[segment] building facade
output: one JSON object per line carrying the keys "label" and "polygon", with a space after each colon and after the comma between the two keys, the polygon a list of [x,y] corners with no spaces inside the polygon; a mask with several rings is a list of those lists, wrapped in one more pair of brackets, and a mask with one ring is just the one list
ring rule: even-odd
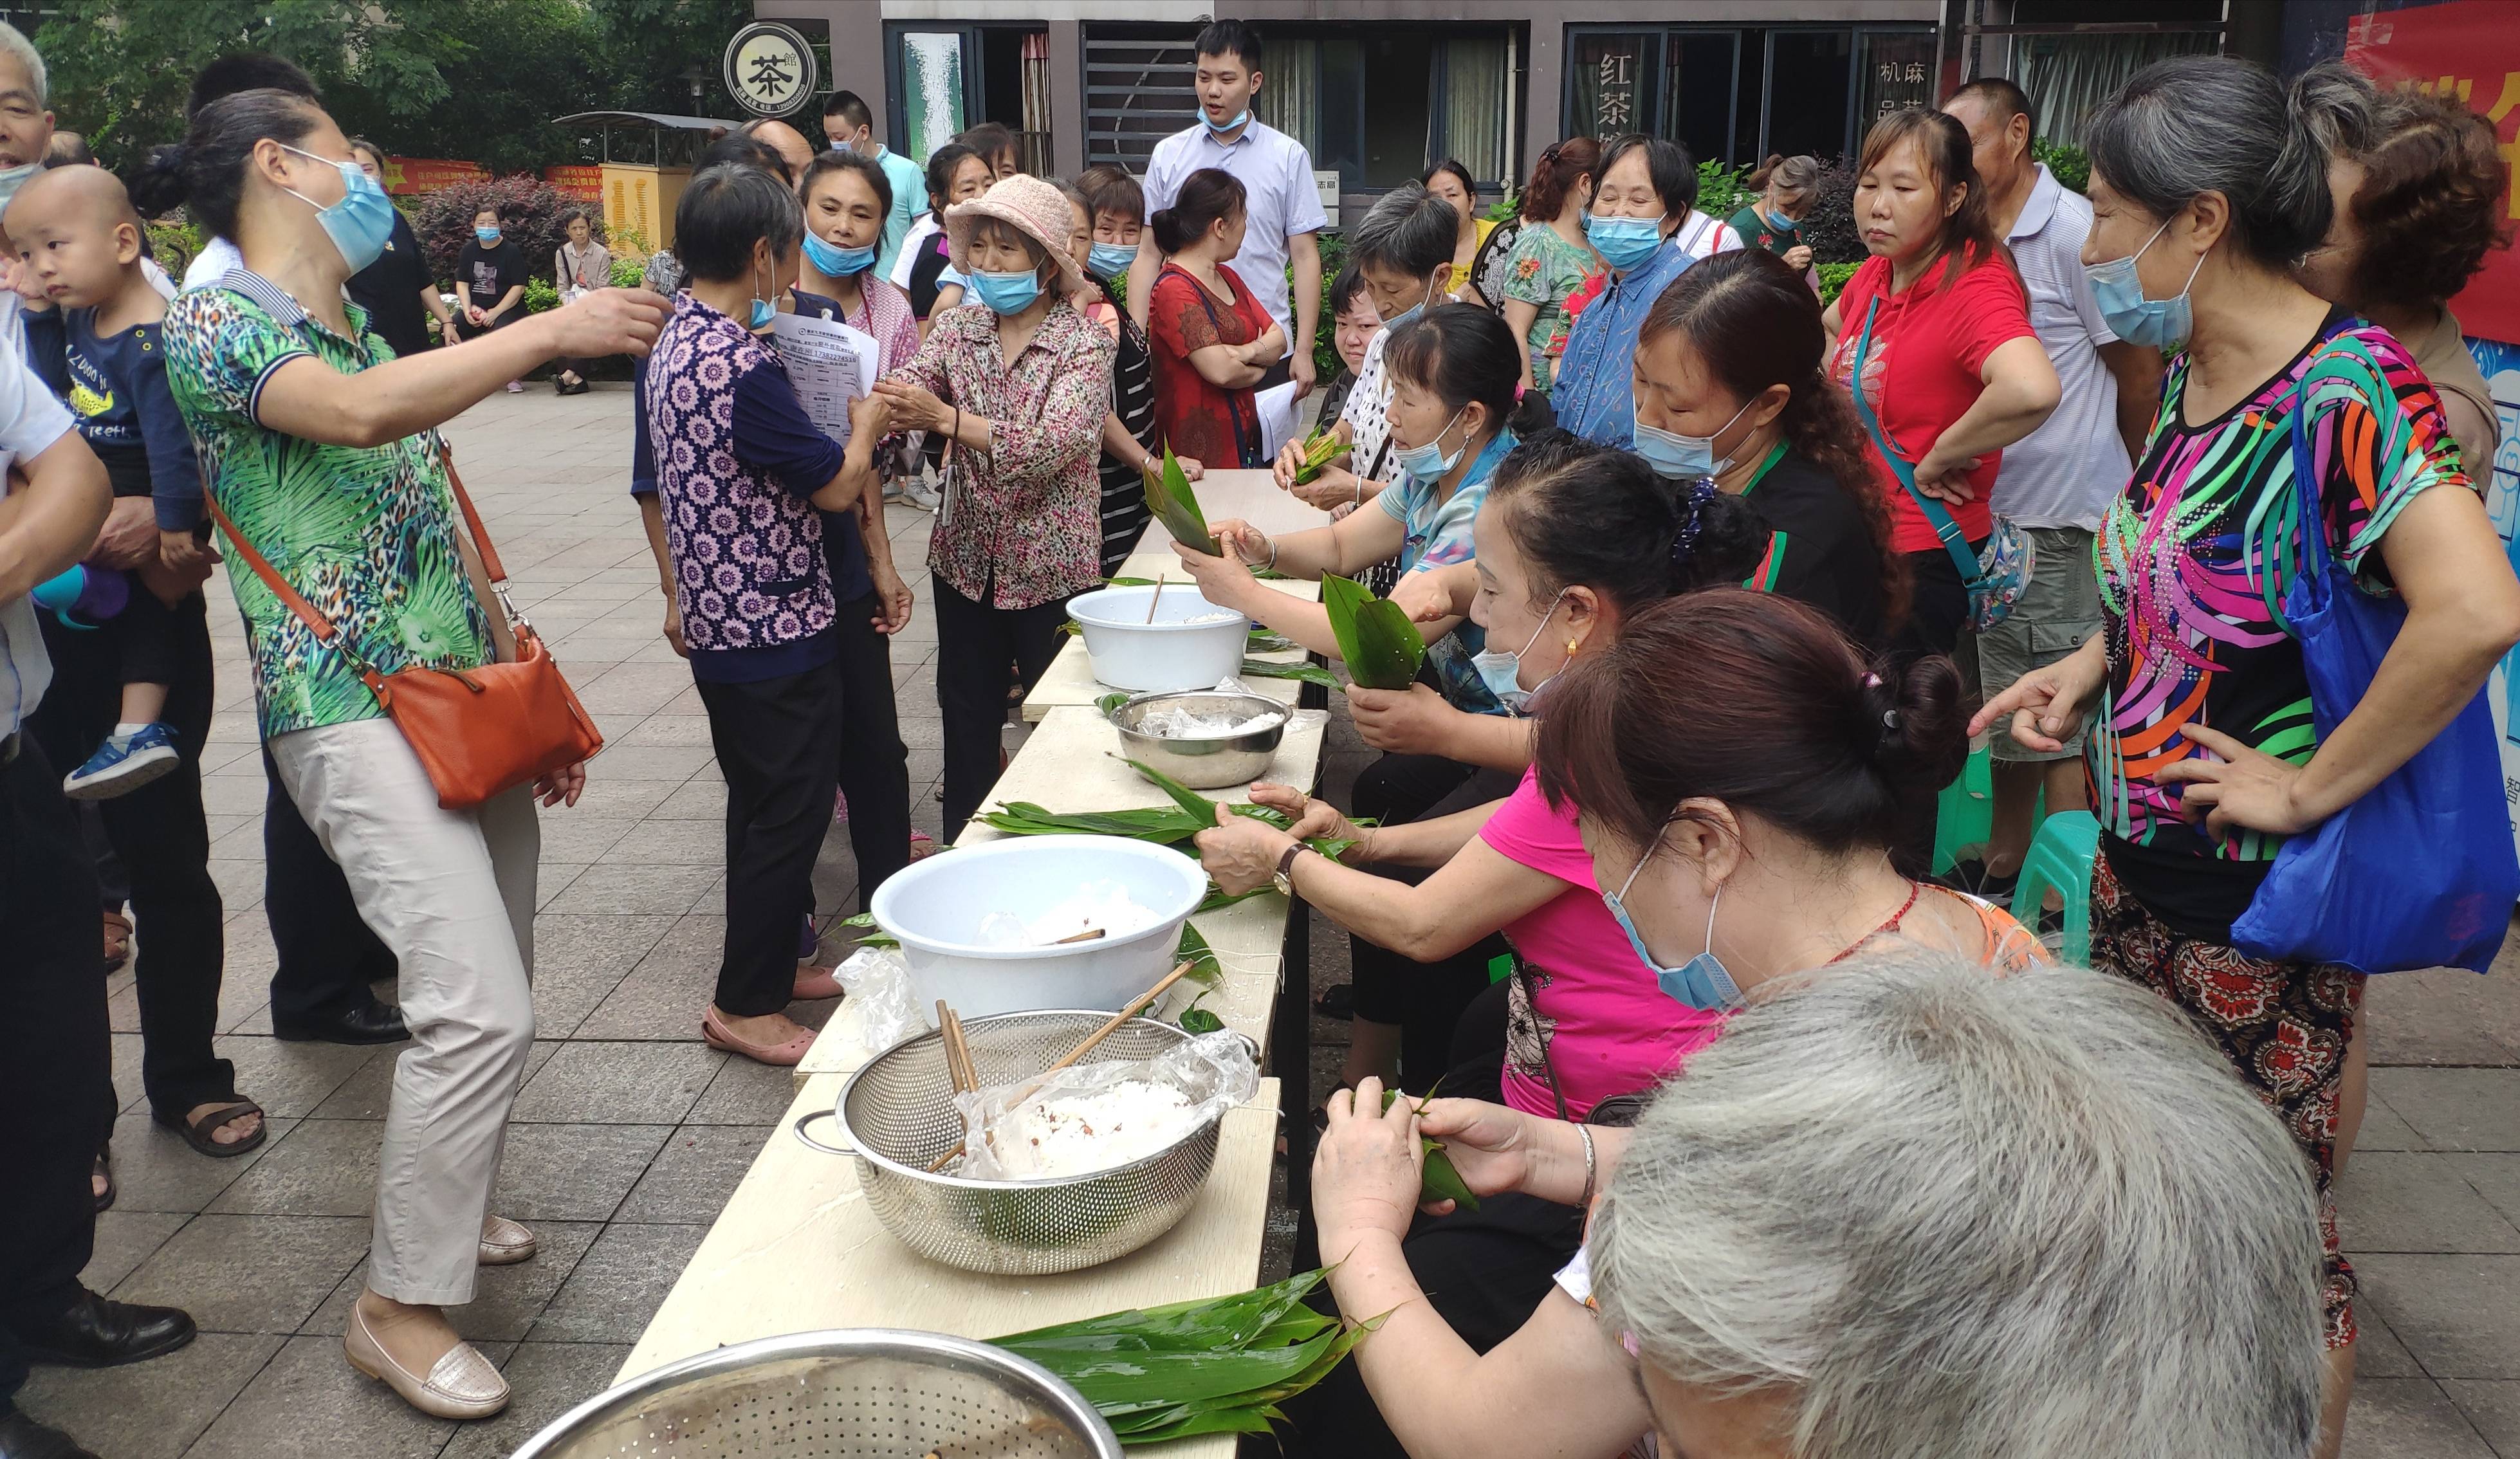
{"label": "building facade", "polygon": [[754,0],[759,19],[788,21],[830,49],[832,86],[858,92],[876,111],[887,145],[915,158],[978,120],[1000,120],[1023,136],[1026,165],[1065,174],[1106,160],[1141,171],[1155,141],[1195,122],[1191,43],[1208,15],[1222,11],[1260,26],[1265,49],[1259,117],[1303,141],[1345,218],[1439,157],[1460,158],[1493,195],[1519,179],[1544,148],[1564,136],[1642,130],[1681,139],[1698,158],[1747,164],[1772,152],[1848,153],[1869,116],[1936,96],[1947,0],[1587,0],[1576,6],[1495,0]]}

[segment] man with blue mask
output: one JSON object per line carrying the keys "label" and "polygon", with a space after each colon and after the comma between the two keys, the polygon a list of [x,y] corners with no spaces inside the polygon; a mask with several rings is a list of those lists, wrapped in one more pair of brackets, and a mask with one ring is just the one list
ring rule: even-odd
{"label": "man with blue mask", "polygon": [[924,171],[918,161],[891,152],[874,135],[872,108],[854,91],[838,90],[827,97],[822,115],[823,133],[831,149],[850,151],[877,162],[883,170],[891,188],[891,205],[884,222],[876,267],[878,277],[889,277],[912,226],[927,212]]}
{"label": "man with blue mask", "polygon": [[[2117,326],[2106,312],[2102,270],[2085,270],[2080,256],[2092,225],[2092,206],[2029,155],[2037,119],[2030,99],[2009,79],[1982,78],[1962,86],[1942,108],[1967,130],[1992,223],[2006,243],[2031,302],[2030,322],[2061,383],[2061,405],[2037,429],[2004,451],[1992,505],[2032,536],[2038,568],[2007,619],[1974,637],[1982,682],[2002,687],[2065,656],[2099,628],[2102,612],[2092,551],[2094,533],[2140,453],[2159,395],[2163,352]],[[1987,849],[1954,868],[1955,885],[1998,899],[2007,898],[2032,837],[2034,813],[2043,790],[2048,810],[2083,808],[2087,793],[2080,735],[2050,753],[2033,750],[2001,733],[1992,739],[1994,818]]]}
{"label": "man with blue mask", "polygon": [[[1323,284],[1316,234],[1329,223],[1313,181],[1312,160],[1303,144],[1257,119],[1252,107],[1264,80],[1259,35],[1245,22],[1221,19],[1203,28],[1193,42],[1199,121],[1156,144],[1147,165],[1144,187],[1148,218],[1172,206],[1183,181],[1200,168],[1218,168],[1238,178],[1245,192],[1247,231],[1236,260],[1236,270],[1288,338],[1289,354],[1257,383],[1263,389],[1293,380],[1299,399],[1315,384],[1314,347]],[[1149,235],[1143,238],[1127,278],[1131,312],[1143,330],[1162,257]],[[1291,297],[1286,280],[1290,263],[1293,275]]]}
{"label": "man with blue mask", "polygon": [[1688,251],[1665,244],[1689,214],[1697,194],[1697,175],[1686,150],[1667,140],[1633,135],[1611,146],[1604,155],[1593,205],[1585,220],[1587,239],[1610,268],[1611,282],[1576,315],[1550,397],[1559,424],[1590,441],[1625,449],[1633,440],[1631,363],[1644,317],[1664,288],[1695,260]]}

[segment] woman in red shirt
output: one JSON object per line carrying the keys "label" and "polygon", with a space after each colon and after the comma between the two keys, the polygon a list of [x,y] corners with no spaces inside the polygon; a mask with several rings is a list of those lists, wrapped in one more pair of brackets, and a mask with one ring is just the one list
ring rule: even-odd
{"label": "woman in red shirt", "polygon": [[1153,285],[1148,318],[1159,434],[1175,454],[1211,464],[1230,463],[1244,468],[1265,468],[1270,464],[1255,397],[1255,385],[1285,352],[1285,334],[1225,260],[1237,256],[1247,226],[1243,184],[1227,172],[1213,168],[1195,171],[1183,183],[1173,206],[1156,212],[1148,223],[1168,261]]}
{"label": "woman in red shirt", "polygon": [[[2059,403],[2059,381],[2029,322],[2025,290],[1989,220],[1965,130],[1943,112],[1912,110],[1884,115],[1867,134],[1853,210],[1870,256],[1850,279],[1823,321],[1835,343],[1829,366],[1833,379],[1852,385],[1859,341],[1872,323],[1861,387],[1897,455],[1914,466],[1917,489],[1943,503],[1973,550],[1982,548],[1994,527],[1987,502],[2003,449],[2033,431]],[[1910,615],[1890,640],[1894,652],[1946,653],[1957,648],[1968,600],[1958,566],[1911,494],[1899,486],[1875,440],[1869,444],[1893,511],[1893,547],[1908,557],[1913,582]]]}

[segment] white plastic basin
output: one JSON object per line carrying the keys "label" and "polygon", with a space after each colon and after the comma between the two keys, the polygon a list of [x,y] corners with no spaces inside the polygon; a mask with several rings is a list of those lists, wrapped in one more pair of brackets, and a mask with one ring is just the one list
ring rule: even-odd
{"label": "white plastic basin", "polygon": [[[1081,628],[1095,680],[1116,688],[1142,692],[1209,688],[1240,670],[1250,623],[1240,613],[1211,624],[1185,621],[1223,611],[1187,584],[1166,584],[1158,595],[1155,587],[1115,587],[1080,595],[1069,601],[1069,614]],[[1151,598],[1153,622],[1148,622]]]}
{"label": "white plastic basin", "polygon": [[[932,856],[893,874],[877,890],[870,908],[880,929],[898,940],[922,1016],[934,1027],[936,999],[944,999],[964,1019],[1037,1009],[1117,1010],[1170,971],[1184,921],[1205,897],[1208,878],[1197,861],[1170,848],[1102,835],[1016,837]],[[1011,949],[979,945],[980,919],[994,911],[1031,920],[1058,907],[1090,883],[1114,881],[1161,920],[1134,933],[1077,944]]]}

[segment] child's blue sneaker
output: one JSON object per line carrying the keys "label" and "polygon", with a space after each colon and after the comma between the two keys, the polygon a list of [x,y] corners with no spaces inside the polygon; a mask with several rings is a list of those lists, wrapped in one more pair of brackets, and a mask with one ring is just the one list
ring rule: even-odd
{"label": "child's blue sneaker", "polygon": [[153,723],[127,735],[111,735],[87,761],[64,779],[65,794],[73,799],[98,800],[118,797],[143,786],[176,768],[179,761],[171,730],[163,723]]}

